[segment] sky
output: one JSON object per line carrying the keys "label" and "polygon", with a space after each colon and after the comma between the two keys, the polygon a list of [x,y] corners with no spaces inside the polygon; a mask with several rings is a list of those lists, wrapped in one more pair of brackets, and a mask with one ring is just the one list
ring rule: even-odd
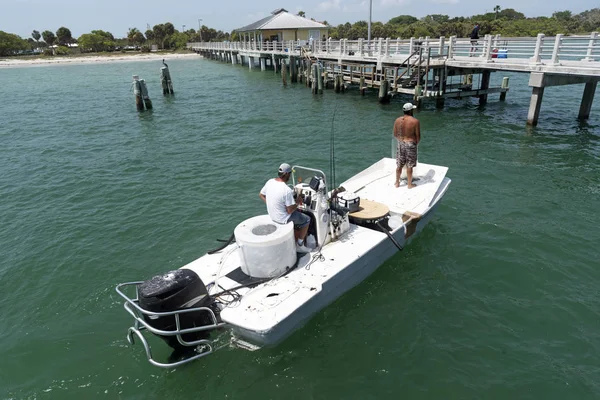
{"label": "sky", "polygon": [[[224,0],[211,1],[203,0],[177,0],[173,1],[157,0],[51,0],[0,0],[0,30],[28,38],[33,30],[43,31],[48,29],[54,32],[63,25],[71,30],[73,38],[96,29],[109,31],[116,37],[125,37],[128,29],[134,26],[144,32],[147,28],[159,23],[172,22],[178,30],[193,28],[197,29],[200,18],[202,24],[218,30],[230,31],[261,19],[277,8],[284,8],[290,12],[304,11],[307,17],[335,25],[369,19],[369,0]],[[420,17],[431,14],[445,14],[451,16],[469,16],[493,11],[495,5],[505,8],[513,8],[529,17],[540,16],[550,16],[553,12],[568,10],[577,13],[600,6],[597,0],[572,0],[568,2],[553,0],[372,0],[372,21],[386,22],[393,17],[404,14]]]}

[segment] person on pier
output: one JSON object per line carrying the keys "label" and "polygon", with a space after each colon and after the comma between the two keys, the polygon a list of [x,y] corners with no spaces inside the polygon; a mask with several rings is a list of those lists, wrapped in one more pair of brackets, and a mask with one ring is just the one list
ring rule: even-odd
{"label": "person on pier", "polygon": [[292,168],[289,164],[285,163],[280,165],[277,178],[273,178],[266,182],[258,196],[266,203],[269,216],[275,223],[284,224],[290,222],[294,222],[294,234],[297,242],[296,249],[298,253],[307,253],[311,250],[304,245],[304,240],[307,234],[310,222],[310,217],[298,211],[298,207],[302,204],[302,199],[300,195],[294,199],[292,190],[287,184],[291,176]]}
{"label": "person on pier", "polygon": [[470,35],[471,41],[471,46],[469,55],[470,57],[474,55],[476,53],[477,49],[477,41],[479,38],[479,30],[480,28],[478,23],[476,23]]}
{"label": "person on pier", "polygon": [[404,116],[396,118],[393,129],[393,134],[397,141],[396,161],[397,165],[396,174],[395,187],[398,188],[400,184],[400,179],[403,167],[406,165],[407,169],[407,185],[409,190],[416,186],[412,183],[413,169],[417,163],[417,147],[420,141],[420,123],[413,115],[413,111],[416,107],[411,103],[406,103],[403,107]]}

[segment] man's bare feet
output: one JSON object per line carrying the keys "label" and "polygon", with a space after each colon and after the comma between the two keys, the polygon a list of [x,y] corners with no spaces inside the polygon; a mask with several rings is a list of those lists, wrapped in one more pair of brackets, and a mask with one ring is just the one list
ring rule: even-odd
{"label": "man's bare feet", "polygon": [[417,186],[415,185],[411,183],[411,184],[408,185],[408,189],[411,189]]}
{"label": "man's bare feet", "polygon": [[399,186],[399,181],[396,181],[394,185],[397,189]]}

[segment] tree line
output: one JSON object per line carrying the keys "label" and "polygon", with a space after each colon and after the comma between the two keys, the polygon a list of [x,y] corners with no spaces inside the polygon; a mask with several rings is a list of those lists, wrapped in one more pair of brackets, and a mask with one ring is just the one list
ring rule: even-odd
{"label": "tree line", "polygon": [[[503,9],[497,4],[493,12],[467,17],[459,17],[451,18],[447,15],[437,14],[428,15],[419,19],[409,15],[401,15],[390,19],[387,23],[377,22],[372,23],[370,35],[374,38],[395,38],[455,36],[467,38],[476,23],[480,24],[480,35],[490,34],[508,37],[535,37],[539,32],[551,36],[558,34],[587,34],[591,32],[600,30],[600,8],[596,8],[577,14],[573,14],[569,11],[562,11],[556,12],[550,17],[540,17],[528,18],[522,13],[510,8]],[[328,31],[330,37],[334,39],[344,38],[354,40],[368,37],[368,23],[364,21],[359,21],[353,24],[347,23],[331,27]]]}
{"label": "tree line", "polygon": [[[372,23],[372,38],[396,38],[454,36],[467,38],[475,23],[480,23],[480,34],[499,34],[506,37],[536,36],[539,32],[551,36],[559,33],[568,34],[583,34],[600,30],[600,7],[575,14],[569,11],[557,11],[550,17],[540,17],[528,18],[522,13],[510,8],[504,9],[499,5],[495,5],[493,12],[467,17],[457,17],[451,18],[447,15],[437,14],[428,15],[420,19],[409,15],[396,16],[385,23],[379,22]],[[123,50],[129,47],[148,52],[153,44],[160,49],[183,49],[188,42],[238,40],[239,36],[236,32],[228,33],[202,25],[199,29],[177,30],[170,21],[149,27],[143,32],[137,28],[130,28],[124,38],[116,38],[112,33],[101,30],[94,30],[75,39],[67,27],[60,27],[54,32],[47,30],[41,32],[34,30],[29,38],[22,38],[17,35],[0,31],[0,56],[11,55],[36,49],[46,49],[47,54],[68,54],[70,46],[76,44],[81,52],[99,52]],[[368,37],[368,22],[359,21],[352,24],[348,22],[334,26],[329,26],[328,35],[335,40],[343,38],[354,40]],[[305,11],[299,11],[298,15],[305,17]],[[57,44],[58,48],[49,49]]]}
{"label": "tree line", "polygon": [[199,41],[221,41],[230,39],[229,33],[202,25],[199,30],[191,29],[183,31],[178,31],[172,23],[166,22],[149,27],[143,34],[138,28],[129,28],[126,36],[122,38],[116,38],[111,32],[100,30],[94,30],[75,38],[67,27],[59,27],[55,33],[49,30],[41,31],[33,30],[30,38],[25,39],[15,34],[0,31],[0,56],[29,53],[35,50],[49,54],[61,55],[70,53],[69,48],[76,44],[79,52],[108,52],[124,50],[131,48],[143,51],[150,51],[151,45],[156,45],[158,49],[172,50],[185,48],[188,42]]}

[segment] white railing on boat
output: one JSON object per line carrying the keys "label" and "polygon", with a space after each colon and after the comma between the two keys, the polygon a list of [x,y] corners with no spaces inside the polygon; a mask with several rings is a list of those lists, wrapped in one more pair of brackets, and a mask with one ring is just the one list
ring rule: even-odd
{"label": "white railing on boat", "polygon": [[[190,362],[208,355],[229,344],[216,344],[214,340],[202,339],[189,342],[185,341],[181,335],[198,332],[214,330],[226,327],[228,324],[219,321],[213,310],[207,307],[199,307],[167,312],[153,312],[142,309],[139,305],[139,300],[137,290],[137,286],[143,283],[143,281],[122,283],[116,286],[117,293],[125,300],[124,309],[134,318],[134,325],[128,329],[127,338],[128,342],[133,345],[135,341],[134,335],[139,338],[145,350],[146,356],[149,362],[153,365],[164,368],[172,368]],[[197,347],[198,354],[176,362],[162,363],[153,359],[150,345],[141,331],[146,330],[156,335],[168,337],[175,336],[178,342],[183,346],[192,348]],[[191,312],[198,312],[207,313],[213,323],[204,326],[181,329],[180,315]],[[144,320],[143,315],[153,318],[174,316],[177,329],[170,331],[161,330],[153,327]],[[135,298],[130,298],[124,291],[124,287],[136,286],[136,294]]]}

